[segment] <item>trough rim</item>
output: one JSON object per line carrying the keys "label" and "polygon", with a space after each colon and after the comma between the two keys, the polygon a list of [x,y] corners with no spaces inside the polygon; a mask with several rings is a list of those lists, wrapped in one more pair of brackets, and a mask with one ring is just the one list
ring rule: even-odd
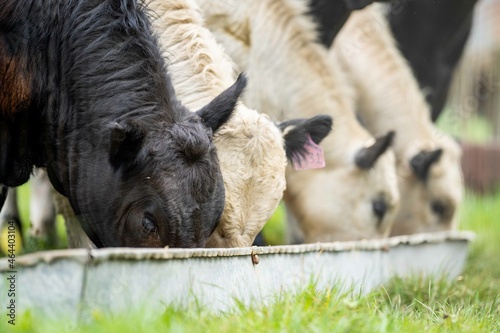
{"label": "trough rim", "polygon": [[[409,245],[414,246],[429,243],[458,242],[472,242],[476,236],[473,231],[448,231],[389,237],[387,238],[353,241],[316,243],[296,245],[281,245],[277,246],[229,248],[196,248],[192,249],[176,248],[127,248],[75,249],[68,249],[41,251],[22,255],[15,258],[15,268],[35,266],[39,263],[45,263],[49,264],[61,260],[73,260],[86,264],[114,260],[159,260],[242,256],[253,255],[282,254],[300,254],[314,252],[382,251],[387,252],[392,248],[403,245]],[[10,270],[8,260],[1,260],[0,265],[1,272]]]}

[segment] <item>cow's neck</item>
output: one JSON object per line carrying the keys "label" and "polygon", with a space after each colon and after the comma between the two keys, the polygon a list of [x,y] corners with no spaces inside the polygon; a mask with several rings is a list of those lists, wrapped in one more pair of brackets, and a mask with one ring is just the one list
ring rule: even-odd
{"label": "cow's neck", "polygon": [[382,135],[391,130],[396,131],[394,146],[396,154],[401,155],[407,154],[410,147],[421,146],[427,141],[432,139],[432,127],[429,108],[410,69],[397,49],[391,37],[387,23],[377,7],[370,7],[361,11],[353,13],[347,23],[338,35],[333,47],[330,51],[330,61],[335,62],[338,58],[349,73],[359,93],[360,109],[361,115],[368,129],[376,135]]}
{"label": "cow's neck", "polygon": [[[328,64],[326,50],[315,41],[316,35],[312,22],[299,9],[266,1],[261,1],[259,7],[252,11],[251,22],[251,36],[252,46],[249,50],[247,69],[250,79],[245,99],[248,105],[264,112],[270,113],[280,120],[284,120],[284,116],[291,118],[310,117],[319,114],[328,114],[334,118],[334,131],[323,140],[323,146],[330,147],[325,153],[330,165],[334,167],[340,164],[350,164],[356,151],[364,146],[371,137],[357,122],[354,111],[354,91],[343,82],[342,72]],[[273,22],[272,29],[267,25],[269,22]]]}

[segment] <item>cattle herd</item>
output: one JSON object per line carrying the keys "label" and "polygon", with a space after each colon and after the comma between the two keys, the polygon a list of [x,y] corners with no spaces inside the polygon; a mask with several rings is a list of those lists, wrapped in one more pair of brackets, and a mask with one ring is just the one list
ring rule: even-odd
{"label": "cattle herd", "polygon": [[475,0],[451,1],[291,0],[0,0],[0,208],[0,223],[18,218],[15,188],[31,180],[31,235],[54,237],[54,215],[64,215],[70,247],[249,247],[283,199],[287,213],[287,243],[357,240],[454,229],[463,192],[460,144],[432,124],[443,108],[450,80],[470,31]]}

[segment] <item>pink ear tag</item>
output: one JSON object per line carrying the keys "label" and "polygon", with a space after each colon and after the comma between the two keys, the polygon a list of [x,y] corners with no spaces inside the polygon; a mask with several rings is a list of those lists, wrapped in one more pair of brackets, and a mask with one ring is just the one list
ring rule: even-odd
{"label": "pink ear tag", "polygon": [[296,156],[293,157],[293,165],[295,170],[304,170],[317,169],[325,167],[325,163],[323,150],[321,146],[317,145],[311,138],[308,133],[306,143],[304,144],[304,148],[306,153],[302,159],[301,159]]}

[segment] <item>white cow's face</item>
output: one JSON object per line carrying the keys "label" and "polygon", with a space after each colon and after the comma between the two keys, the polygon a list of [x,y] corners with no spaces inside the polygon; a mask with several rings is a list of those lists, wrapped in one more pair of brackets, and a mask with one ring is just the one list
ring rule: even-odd
{"label": "white cow's face", "polygon": [[398,209],[400,199],[397,184],[394,153],[389,149],[379,157],[374,166],[369,169],[359,168],[353,161],[351,165],[337,166],[328,166],[324,169],[305,171],[289,171],[287,176],[287,189],[285,193],[285,201],[289,210],[293,213],[301,229],[306,243],[322,241],[341,241],[378,238],[388,236]]}
{"label": "white cow's face", "polygon": [[277,125],[273,123],[267,115],[259,114],[253,110],[240,108],[227,125],[217,132],[215,139],[223,175],[226,194],[225,208],[219,225],[207,243],[207,247],[244,247],[251,246],[257,234],[271,217],[282,198],[286,185],[286,175],[287,157],[303,150],[295,143],[305,141],[306,137],[313,138],[318,144],[330,132],[332,123],[331,116],[318,116],[307,119],[294,119]]}
{"label": "white cow's face", "polygon": [[401,204],[401,208],[397,216],[392,235],[398,235],[449,230],[455,228],[457,223],[457,210],[463,196],[463,179],[460,162],[461,154],[459,145],[448,137],[442,137],[436,145],[441,152],[437,158],[428,167],[425,174],[419,174],[411,167],[411,163],[400,162],[398,167],[399,175],[399,186],[401,195],[404,199]]}
{"label": "white cow's face", "polygon": [[251,246],[255,237],[275,211],[282,197],[286,184],[285,173],[287,162],[281,132],[267,116],[258,114],[255,110],[245,109],[242,113],[241,108],[236,115],[229,121],[228,125],[220,129],[214,137],[224,181],[226,195],[224,211],[218,226],[207,242],[207,247],[242,247]]}

